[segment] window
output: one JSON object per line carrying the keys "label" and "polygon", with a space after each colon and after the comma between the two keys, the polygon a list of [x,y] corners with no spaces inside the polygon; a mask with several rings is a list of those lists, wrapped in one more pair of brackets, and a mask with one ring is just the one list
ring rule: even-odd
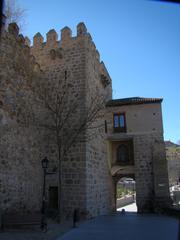
{"label": "window", "polygon": [[130,164],[129,163],[129,159],[130,161],[129,156],[129,152],[128,147],[124,145],[120,145],[117,149],[117,164],[122,165]]}
{"label": "window", "polygon": [[126,132],[126,126],[125,117],[125,113],[115,113],[114,116],[114,131],[117,132]]}

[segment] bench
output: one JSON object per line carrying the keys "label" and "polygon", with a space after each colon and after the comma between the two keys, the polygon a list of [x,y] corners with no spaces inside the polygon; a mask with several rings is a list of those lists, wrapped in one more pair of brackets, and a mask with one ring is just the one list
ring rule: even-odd
{"label": "bench", "polygon": [[1,229],[3,230],[7,227],[11,227],[27,225],[37,225],[41,226],[42,222],[42,214],[39,213],[35,214],[13,214],[7,213],[9,214],[3,214],[2,216],[1,225]]}

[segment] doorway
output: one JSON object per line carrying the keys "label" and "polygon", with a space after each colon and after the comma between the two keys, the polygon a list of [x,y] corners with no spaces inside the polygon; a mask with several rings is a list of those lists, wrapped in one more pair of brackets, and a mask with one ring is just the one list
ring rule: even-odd
{"label": "doorway", "polygon": [[58,187],[56,186],[51,186],[49,187],[48,200],[48,212],[50,217],[52,217],[56,215],[58,211]]}
{"label": "doorway", "polygon": [[136,197],[136,183],[134,178],[133,177],[125,176],[126,177],[122,177],[117,181],[116,186],[116,210],[119,211],[125,210],[127,212],[137,212]]}

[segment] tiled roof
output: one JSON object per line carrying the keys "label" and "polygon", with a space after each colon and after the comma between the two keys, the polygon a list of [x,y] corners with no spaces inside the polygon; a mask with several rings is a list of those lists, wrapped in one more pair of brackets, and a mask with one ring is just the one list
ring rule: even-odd
{"label": "tiled roof", "polygon": [[106,107],[112,107],[116,106],[131,105],[143,104],[156,103],[161,103],[163,99],[161,98],[151,98],[135,97],[130,97],[132,98],[128,98],[116,99],[110,100],[106,103]]}

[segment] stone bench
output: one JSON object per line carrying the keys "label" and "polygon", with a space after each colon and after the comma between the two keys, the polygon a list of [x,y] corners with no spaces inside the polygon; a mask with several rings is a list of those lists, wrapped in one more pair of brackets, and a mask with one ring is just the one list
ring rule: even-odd
{"label": "stone bench", "polygon": [[2,215],[1,224],[1,230],[3,230],[8,227],[14,227],[22,225],[37,225],[41,226],[42,220],[42,215],[39,213],[35,214],[4,214]]}

